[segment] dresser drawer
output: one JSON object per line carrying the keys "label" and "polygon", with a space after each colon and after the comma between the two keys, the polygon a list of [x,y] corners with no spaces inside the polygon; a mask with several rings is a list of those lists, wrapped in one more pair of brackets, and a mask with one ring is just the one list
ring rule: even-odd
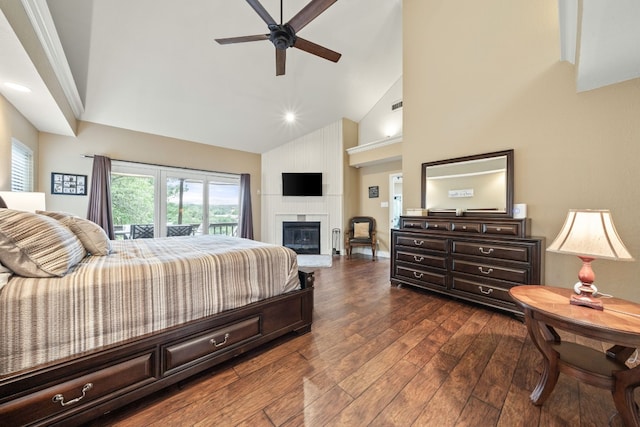
{"label": "dresser drawer", "polygon": [[520,284],[528,283],[528,270],[525,268],[520,268],[514,267],[512,268],[487,264],[465,261],[464,260],[452,259],[452,271],[466,273],[489,278],[504,280]]}
{"label": "dresser drawer", "polygon": [[416,248],[435,251],[443,252],[447,252],[447,240],[443,239],[436,239],[425,237],[418,236],[416,232],[416,235],[398,234],[395,235],[395,244],[398,245],[412,248]]}
{"label": "dresser drawer", "polygon": [[206,333],[182,342],[168,346],[163,348],[163,366],[165,372],[171,370],[198,359],[207,356],[220,352],[238,343],[260,336],[260,318],[256,316]]}
{"label": "dresser drawer", "polygon": [[410,268],[402,266],[396,266],[396,278],[408,279],[411,282],[420,285],[428,284],[443,288],[447,288],[447,282],[446,269],[441,273],[436,271]]}
{"label": "dresser drawer", "polygon": [[63,412],[74,410],[88,402],[110,399],[131,389],[155,381],[154,372],[154,352],[150,352],[127,360],[116,362],[112,365],[99,370],[64,382],[27,395],[19,399],[0,405],[0,417],[5,425],[23,425],[45,420]]}
{"label": "dresser drawer", "polygon": [[473,223],[453,221],[452,226],[452,231],[462,232],[467,233],[474,233],[479,234],[483,232],[483,224],[479,223]]}
{"label": "dresser drawer", "polygon": [[436,267],[434,268],[446,269],[446,259],[442,256],[436,256],[421,254],[399,250],[396,253],[396,260],[423,266]]}
{"label": "dresser drawer", "polygon": [[497,245],[485,242],[467,242],[454,240],[452,243],[452,253],[478,256],[524,262],[529,262],[530,256],[530,250],[528,246],[507,246]]}
{"label": "dresser drawer", "polygon": [[501,301],[513,303],[513,301],[509,294],[509,287],[498,286],[492,283],[482,282],[478,282],[454,276],[452,279],[452,290],[489,298],[496,299]]}
{"label": "dresser drawer", "polygon": [[403,218],[401,226],[401,228],[416,229],[421,229],[425,228],[426,222],[425,220],[421,219],[405,219]]}
{"label": "dresser drawer", "polygon": [[448,221],[428,220],[426,223],[425,228],[429,230],[442,231],[447,231],[451,230],[451,223]]}
{"label": "dresser drawer", "polygon": [[504,223],[486,223],[484,231],[487,234],[507,235],[512,236],[520,236],[522,232],[521,229],[520,224],[516,223],[512,224]]}

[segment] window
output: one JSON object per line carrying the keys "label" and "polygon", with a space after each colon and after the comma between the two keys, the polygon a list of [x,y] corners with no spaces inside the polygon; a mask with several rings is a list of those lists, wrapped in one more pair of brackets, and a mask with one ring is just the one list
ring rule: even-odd
{"label": "window", "polygon": [[28,147],[19,141],[12,138],[12,148],[11,157],[12,161],[11,166],[11,191],[33,191],[33,151]]}
{"label": "window", "polygon": [[140,231],[145,228],[144,237],[152,236],[177,236],[201,234],[219,234],[236,235],[240,201],[239,197],[240,175],[225,174],[148,165],[135,165],[123,162],[113,162],[111,184],[114,227],[117,238],[137,238],[141,236]]}

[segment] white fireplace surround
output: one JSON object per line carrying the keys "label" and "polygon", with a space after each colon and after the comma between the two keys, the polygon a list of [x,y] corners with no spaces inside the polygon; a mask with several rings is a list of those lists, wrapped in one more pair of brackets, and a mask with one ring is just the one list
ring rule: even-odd
{"label": "white fireplace surround", "polygon": [[280,213],[276,213],[274,227],[275,232],[274,235],[277,240],[276,244],[282,244],[283,226],[283,222],[320,222],[320,254],[328,255],[332,254],[331,229],[329,225],[329,215],[324,213],[300,214]]}

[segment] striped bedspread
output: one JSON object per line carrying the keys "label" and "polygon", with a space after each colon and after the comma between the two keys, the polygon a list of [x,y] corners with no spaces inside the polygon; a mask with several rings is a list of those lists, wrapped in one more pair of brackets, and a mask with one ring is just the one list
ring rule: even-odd
{"label": "striped bedspread", "polygon": [[5,374],[159,330],[223,311],[235,308],[299,288],[296,253],[289,249],[245,239],[223,236],[199,236],[113,241],[113,254],[101,257],[87,257],[63,278],[36,278],[13,277],[0,292],[0,376]]}

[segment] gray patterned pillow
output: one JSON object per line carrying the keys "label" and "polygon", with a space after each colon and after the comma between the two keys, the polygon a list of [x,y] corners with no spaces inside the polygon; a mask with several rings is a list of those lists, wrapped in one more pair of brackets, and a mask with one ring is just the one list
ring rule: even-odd
{"label": "gray patterned pillow", "polygon": [[5,209],[0,209],[0,262],[18,275],[29,277],[48,277],[63,276],[86,255],[86,251],[79,239],[65,226],[55,219],[34,213]]}
{"label": "gray patterned pillow", "polygon": [[111,242],[106,233],[100,226],[90,220],[84,219],[69,213],[49,211],[35,211],[39,214],[45,215],[56,219],[69,228],[80,240],[88,253],[97,256],[103,256],[108,255],[111,251]]}

